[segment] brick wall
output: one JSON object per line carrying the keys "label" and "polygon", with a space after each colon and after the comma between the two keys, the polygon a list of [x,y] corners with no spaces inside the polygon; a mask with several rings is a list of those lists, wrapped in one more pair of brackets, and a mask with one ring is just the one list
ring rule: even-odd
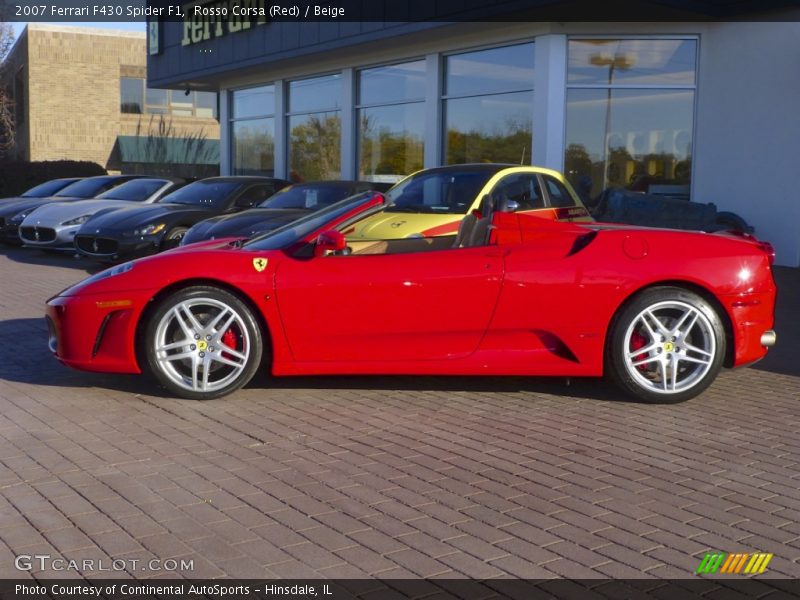
{"label": "brick wall", "polygon": [[[61,159],[90,160],[112,170],[119,169],[114,148],[118,135],[134,135],[141,116],[143,134],[147,133],[150,115],[130,115],[120,113],[120,76],[144,76],[146,69],[146,40],[144,32],[108,32],[87,28],[63,28],[35,25],[28,27],[27,37],[28,71],[28,128],[30,160],[52,160]],[[200,132],[209,139],[219,139],[219,126],[215,119],[176,117],[173,121],[174,128],[184,134]]]}

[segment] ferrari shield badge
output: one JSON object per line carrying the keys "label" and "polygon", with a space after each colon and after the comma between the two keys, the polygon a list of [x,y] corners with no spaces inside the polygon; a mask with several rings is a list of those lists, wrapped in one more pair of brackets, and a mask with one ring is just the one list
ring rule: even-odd
{"label": "ferrari shield badge", "polygon": [[268,263],[268,259],[261,257],[257,257],[252,260],[253,265],[254,269],[258,272],[262,272],[266,267]]}

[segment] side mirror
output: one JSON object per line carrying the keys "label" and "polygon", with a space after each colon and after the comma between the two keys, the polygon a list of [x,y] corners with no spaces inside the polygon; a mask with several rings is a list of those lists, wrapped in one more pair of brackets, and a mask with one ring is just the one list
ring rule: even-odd
{"label": "side mirror", "polygon": [[314,249],[314,256],[316,257],[323,256],[330,252],[338,252],[346,249],[347,245],[344,235],[338,231],[334,230],[327,230],[319,234],[316,241]]}

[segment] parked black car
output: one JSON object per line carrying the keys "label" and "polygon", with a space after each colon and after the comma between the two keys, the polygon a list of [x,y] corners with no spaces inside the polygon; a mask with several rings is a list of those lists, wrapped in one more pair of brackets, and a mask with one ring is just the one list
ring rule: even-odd
{"label": "parked black car", "polygon": [[52,202],[72,202],[92,198],[117,186],[132,179],[146,177],[143,175],[109,175],[83,178],[67,185],[49,197],[24,197],[11,201],[0,203],[0,241],[11,244],[18,245],[22,243],[19,237],[19,227],[23,220],[34,210],[40,206]]}
{"label": "parked black car", "polygon": [[79,176],[74,178],[62,178],[50,180],[35,186],[29,189],[18,196],[4,198],[0,199],[0,206],[6,202],[10,202],[25,198],[42,198],[52,196],[67,186],[81,179]]}
{"label": "parked black car", "polygon": [[297,184],[284,188],[254,208],[234,215],[222,215],[202,221],[191,228],[183,238],[181,245],[212,239],[227,237],[251,237],[279,227],[297,219],[304,215],[326,207],[347,197],[371,190],[383,192],[389,188],[392,184],[361,181],[325,181]]}
{"label": "parked black car", "polygon": [[98,212],[82,225],[75,237],[75,246],[80,254],[103,260],[113,261],[131,257],[152,254],[178,245],[188,229],[199,221],[216,215],[233,213],[251,208],[290,183],[280,179],[252,176],[210,177],[194,182],[164,197],[157,203],[149,205],[137,205]]}

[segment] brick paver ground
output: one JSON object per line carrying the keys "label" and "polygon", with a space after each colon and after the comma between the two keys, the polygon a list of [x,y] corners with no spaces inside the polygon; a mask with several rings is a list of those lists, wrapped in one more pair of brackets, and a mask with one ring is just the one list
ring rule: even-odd
{"label": "brick paver ground", "polygon": [[[196,402],[166,398],[140,378],[77,373],[60,365],[47,353],[43,301],[85,275],[85,262],[17,249],[0,250],[0,577],[20,577],[12,562],[16,555],[48,554],[69,559],[193,559],[195,570],[176,573],[186,577],[587,577],[688,577],[707,550],[773,552],[775,557],[763,577],[800,577],[800,366],[797,359],[800,348],[800,271],[779,268],[779,345],[771,356],[754,368],[725,373],[703,396],[677,406],[645,406],[621,400],[613,389],[599,382],[532,379],[399,378],[304,378],[261,381],[222,401]],[[175,574],[127,566],[131,576],[151,577]],[[35,570],[37,578],[66,574]],[[87,568],[86,576],[108,575]]]}

